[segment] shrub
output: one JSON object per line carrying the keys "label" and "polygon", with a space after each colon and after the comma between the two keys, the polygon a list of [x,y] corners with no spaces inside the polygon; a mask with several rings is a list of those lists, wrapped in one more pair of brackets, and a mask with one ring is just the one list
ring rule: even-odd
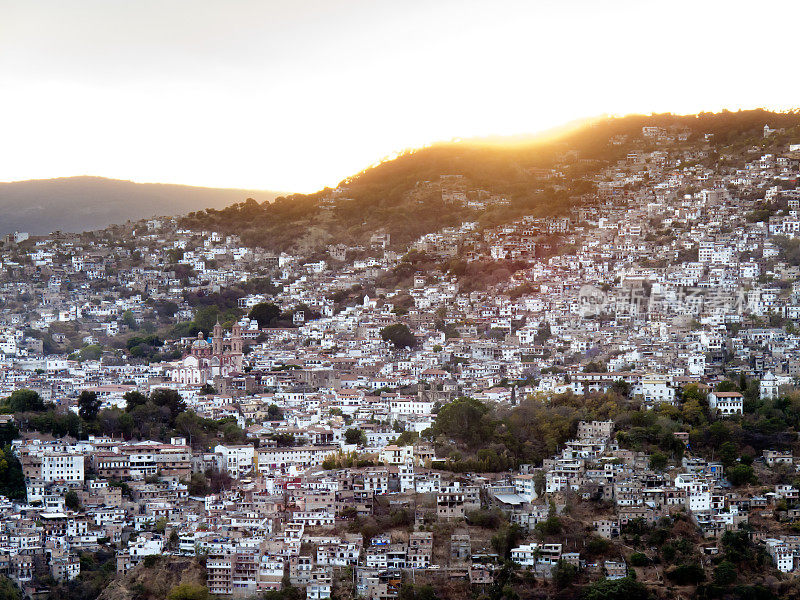
{"label": "shrub", "polygon": [[727,560],[723,561],[715,568],[713,578],[715,583],[719,585],[728,585],[734,582],[737,578],[737,567],[731,562]]}
{"label": "shrub", "polygon": [[578,570],[576,566],[560,559],[554,568],[553,567],[552,574],[553,580],[557,587],[560,589],[567,587],[573,583],[577,576]]}
{"label": "shrub", "polygon": [[695,585],[705,580],[705,574],[701,566],[697,563],[685,563],[669,570],[665,573],[668,579],[679,585]]}
{"label": "shrub", "polygon": [[646,600],[650,597],[647,589],[644,585],[634,580],[630,577],[626,577],[621,579],[615,580],[602,579],[586,587],[581,595],[581,600]]}
{"label": "shrub", "polygon": [[186,583],[173,587],[167,595],[167,600],[208,600],[209,596],[208,589],[204,586],[197,584]]}
{"label": "shrub", "polygon": [[741,486],[741,485],[757,483],[757,479],[754,473],[753,467],[749,465],[740,464],[732,467],[727,471],[727,478],[733,486]]}
{"label": "shrub", "polygon": [[146,568],[151,568],[155,566],[158,562],[160,558],[160,555],[146,555],[143,561]]}

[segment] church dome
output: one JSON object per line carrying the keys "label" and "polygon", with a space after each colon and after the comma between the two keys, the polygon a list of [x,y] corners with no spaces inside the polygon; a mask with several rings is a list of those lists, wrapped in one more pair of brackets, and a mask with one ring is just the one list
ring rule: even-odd
{"label": "church dome", "polygon": [[203,333],[199,331],[198,335],[198,339],[193,342],[192,345],[193,348],[205,348],[209,346],[209,343],[204,339],[203,338]]}

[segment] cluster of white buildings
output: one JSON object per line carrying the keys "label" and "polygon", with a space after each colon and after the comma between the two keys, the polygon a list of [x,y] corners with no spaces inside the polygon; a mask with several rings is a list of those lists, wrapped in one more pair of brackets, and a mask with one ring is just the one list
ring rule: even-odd
{"label": "cluster of white buildings", "polygon": [[[502,507],[527,530],[549,517],[549,502],[573,493],[614,506],[592,523],[598,536],[615,539],[627,522],[686,511],[709,538],[747,522],[749,513],[798,494],[790,485],[758,497],[731,491],[722,464],[687,454],[672,473],[651,470],[647,455],[620,448],[610,421],[581,423],[576,436],[542,464],[510,474],[457,476],[447,472],[427,444],[398,444],[398,438],[429,430],[441,405],[462,395],[511,406],[528,395],[618,393],[641,401],[644,408],[677,403],[682,388],[693,383],[710,390],[723,377],[759,378],[761,400],[775,400],[800,374],[800,267],[790,248],[800,231],[797,158],[746,148],[743,161],[710,164],[711,146],[680,147],[687,131],[652,127],[624,159],[587,176],[593,190],[567,214],[554,217],[525,216],[496,227],[480,227],[473,211],[510,202],[484,190],[467,190],[461,176],[441,176],[441,200],[466,215],[462,224],[426,234],[404,249],[395,248],[388,232],[376,232],[364,245],[333,243],[313,258],[246,247],[237,236],[182,228],[177,219],[163,218],[87,235],[12,236],[0,257],[0,396],[28,387],[61,410],[75,410],[80,391],[95,391],[104,409],[125,408],[125,394],[170,388],[201,418],[230,419],[246,432],[245,443],[193,448],[189,439],[127,441],[104,437],[68,442],[28,439],[13,442],[27,480],[27,502],[1,501],[0,570],[23,584],[33,581],[32,556],[47,556],[53,577],[64,581],[78,576],[78,552],[115,543],[120,573],[156,554],[207,555],[208,587],[213,594],[242,595],[281,587],[285,573],[314,600],[331,597],[334,567],[352,567],[359,595],[380,599],[396,596],[402,571],[445,569],[478,585],[492,581],[484,557],[492,550],[472,543],[467,532],[452,534],[450,562],[435,564],[425,519],[459,520],[488,503]],[[593,564],[561,544],[526,542],[511,550],[511,559],[547,577],[560,560],[617,578],[629,572],[623,559]],[[340,531],[351,519],[373,517],[387,499],[396,516],[402,507],[414,533],[367,539]],[[218,297],[231,334],[210,323],[209,330],[165,340],[155,332],[200,318],[208,297]],[[711,391],[706,398],[713,417],[738,419],[746,409],[742,393]],[[763,540],[781,571],[795,570],[798,542],[788,537]],[[416,270],[407,286],[390,287],[408,249],[443,268]],[[263,302],[276,304],[284,313],[283,325],[261,328],[246,312]],[[413,348],[396,349],[381,331],[400,322],[415,336]],[[549,186],[561,186],[566,164],[535,172]],[[791,454],[776,448],[763,456],[767,466],[795,464]],[[408,508],[419,495],[430,498],[430,512]],[[454,261],[471,268],[448,269]]]}

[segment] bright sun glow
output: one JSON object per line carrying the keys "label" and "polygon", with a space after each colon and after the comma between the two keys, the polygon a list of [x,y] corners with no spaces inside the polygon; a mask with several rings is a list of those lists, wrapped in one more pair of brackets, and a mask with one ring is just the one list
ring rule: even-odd
{"label": "bright sun glow", "polygon": [[202,0],[115,2],[100,0],[19,2],[0,0],[0,115],[0,180],[12,180],[88,174],[135,180],[308,192],[332,184],[396,151],[446,139],[540,131],[581,117],[634,112],[686,112],[757,107],[787,108],[800,103],[800,80],[795,76],[796,26],[800,8],[795,0],[753,4],[741,2],[537,1],[516,2],[328,0],[287,2]]}

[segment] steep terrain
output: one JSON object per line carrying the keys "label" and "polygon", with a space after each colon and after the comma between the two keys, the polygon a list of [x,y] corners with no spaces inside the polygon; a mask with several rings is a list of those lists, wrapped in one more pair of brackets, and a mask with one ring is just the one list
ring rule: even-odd
{"label": "steep terrain", "polygon": [[267,203],[276,197],[276,193],[264,191],[207,188],[165,184],[141,184],[128,181],[83,176],[66,178],[0,183],[0,236],[15,231],[25,231],[37,235],[53,231],[78,232],[102,228],[114,223],[122,223],[129,219],[136,220],[156,215],[178,215],[202,208],[222,208],[250,197]]}
{"label": "steep terrain", "polygon": [[682,144],[711,144],[715,152],[709,160],[715,160],[719,153],[759,141],[766,123],[773,128],[791,128],[800,125],[800,112],[776,113],[758,110],[680,116],[669,114],[600,119],[542,136],[443,143],[409,152],[343,180],[335,190],[325,189],[314,194],[280,197],[273,203],[242,202],[222,210],[211,209],[188,215],[181,223],[186,227],[240,234],[245,244],[311,256],[324,250],[327,244],[366,245],[374,233],[390,233],[392,246],[400,248],[421,235],[471,219],[492,225],[522,214],[551,216],[573,204],[587,200],[596,189],[596,174],[628,154],[633,140],[642,140],[642,127],[660,127],[670,131],[682,131]]}
{"label": "steep terrain", "polygon": [[98,600],[164,600],[174,587],[184,584],[205,585],[205,570],[201,564],[193,558],[159,557],[153,566],[149,567],[143,563],[126,575],[114,578],[99,596]]}

